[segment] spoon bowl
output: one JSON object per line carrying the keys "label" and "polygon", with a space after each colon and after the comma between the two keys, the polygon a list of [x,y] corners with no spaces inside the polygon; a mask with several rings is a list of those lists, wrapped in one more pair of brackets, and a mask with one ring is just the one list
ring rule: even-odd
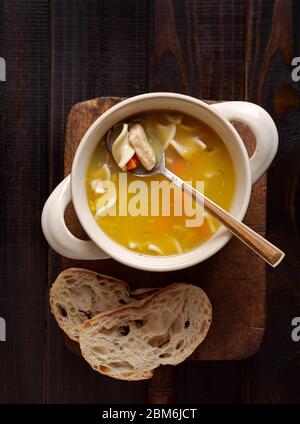
{"label": "spoon bowl", "polygon": [[[155,153],[156,161],[156,165],[153,169],[149,171],[144,168],[139,160],[137,166],[137,167],[129,171],[132,174],[139,177],[149,177],[155,175],[161,174],[166,175],[164,174],[168,172],[165,166],[165,154],[164,150],[162,146],[159,142],[153,142],[151,145]],[[107,145],[110,152],[112,155],[112,149],[114,142],[122,130],[124,124],[123,122],[117,124],[108,132],[107,137]]]}

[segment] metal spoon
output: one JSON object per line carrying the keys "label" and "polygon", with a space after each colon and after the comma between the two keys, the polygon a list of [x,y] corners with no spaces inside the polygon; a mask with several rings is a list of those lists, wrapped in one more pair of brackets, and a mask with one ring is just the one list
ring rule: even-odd
{"label": "metal spoon", "polygon": [[[190,195],[200,206],[204,208],[245,244],[272,266],[275,267],[281,262],[285,255],[282,251],[253,230],[233,216],[196,189],[166,168],[165,163],[165,154],[162,145],[157,142],[152,144],[156,157],[156,165],[151,171],[147,171],[141,164],[130,171],[133,175],[140,177],[147,177],[160,174],[164,176],[176,186],[186,193]],[[107,136],[107,146],[112,153],[112,146],[117,136],[123,127],[123,123],[119,123],[110,130]]]}

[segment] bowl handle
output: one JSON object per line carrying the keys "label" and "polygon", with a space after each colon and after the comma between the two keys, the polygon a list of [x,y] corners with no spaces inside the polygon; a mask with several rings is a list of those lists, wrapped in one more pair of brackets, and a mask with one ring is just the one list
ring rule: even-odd
{"label": "bowl handle", "polygon": [[278,133],[274,122],[270,115],[261,107],[252,103],[241,101],[229,101],[220,103],[212,104],[211,107],[221,114],[224,117],[229,120],[235,120],[245,123],[253,132],[256,139],[256,148],[254,153],[250,159],[250,163],[252,178],[252,184],[259,180],[262,175],[266,172],[273,160],[278,148]]}
{"label": "bowl handle", "polygon": [[105,259],[109,257],[95,244],[91,241],[81,240],[74,236],[69,230],[66,225],[64,217],[64,213],[67,206],[71,201],[70,174],[56,187],[47,200],[42,211],[42,226],[43,232],[50,246],[58,253],[68,258],[84,260],[90,260]]}

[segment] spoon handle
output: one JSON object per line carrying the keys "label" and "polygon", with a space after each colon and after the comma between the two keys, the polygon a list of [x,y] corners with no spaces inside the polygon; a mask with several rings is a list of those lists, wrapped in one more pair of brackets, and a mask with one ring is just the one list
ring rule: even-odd
{"label": "spoon handle", "polygon": [[184,192],[191,195],[194,200],[203,207],[237,237],[257,254],[263,258],[268,263],[272,266],[275,267],[281,262],[285,255],[281,250],[243,223],[238,220],[233,216],[203,194],[195,189],[189,184],[184,181],[167,169],[163,174]]}

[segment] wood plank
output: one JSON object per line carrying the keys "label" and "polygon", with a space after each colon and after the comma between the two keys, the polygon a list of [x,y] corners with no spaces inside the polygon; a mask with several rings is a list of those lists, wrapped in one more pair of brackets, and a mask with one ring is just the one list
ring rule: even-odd
{"label": "wood plank", "polygon": [[[74,103],[99,95],[123,95],[133,95],[147,90],[147,76],[148,64],[147,53],[148,31],[148,1],[129,0],[125,2],[88,0],[75,2],[54,0],[51,2],[50,25],[51,59],[50,151],[50,159],[51,167],[50,186],[52,190],[63,177],[63,167],[64,129],[68,112]],[[112,403],[121,401],[125,403],[142,402],[146,400],[146,383],[127,383],[99,377],[79,358],[70,353],[65,347],[53,319],[48,312],[47,325],[47,388],[46,401],[57,403]],[[60,257],[50,251],[49,262],[49,285],[53,282],[60,269]],[[107,274],[113,271],[108,267]]]}
{"label": "wood plank", "polygon": [[256,0],[248,4],[247,23],[248,29],[246,65],[247,83],[247,100],[257,102],[267,109],[275,120],[279,133],[280,142],[278,153],[268,175],[268,195],[267,234],[269,239],[281,247],[286,253],[286,258],[279,268],[268,270],[268,324],[265,339],[260,352],[249,362],[249,401],[257,403],[283,403],[300,401],[300,353],[298,344],[291,340],[291,319],[299,315],[300,305],[299,273],[300,265],[299,214],[299,173],[300,141],[298,135],[300,131],[299,109],[300,86],[291,79],[291,58],[300,55],[300,31],[298,23],[300,18],[300,7],[299,2],[288,0],[266,1]]}
{"label": "wood plank", "polygon": [[48,58],[48,2],[41,0],[33,2],[12,1],[0,3],[1,24],[0,29],[1,48],[0,53],[6,60],[7,74],[6,82],[0,82],[0,135],[1,141],[0,146],[0,188],[1,206],[0,210],[1,232],[1,245],[0,266],[1,270],[0,293],[0,315],[6,319],[7,331],[7,341],[0,344],[0,398],[2,403],[39,403],[43,401],[44,377],[43,373],[45,329],[45,292],[47,281],[47,247],[40,228],[40,212],[47,195],[47,130]]}
{"label": "wood plank", "polygon": [[[242,375],[245,370],[245,361],[240,362],[230,361],[205,362],[195,361],[186,361],[176,367],[175,372],[176,379],[175,390],[176,400],[181,403],[188,404],[221,404],[244,403],[246,398],[246,375]],[[236,366],[240,364],[244,366]]]}
{"label": "wood plank", "polygon": [[246,5],[245,0],[228,0],[224,1],[214,0],[197,0],[175,1],[169,0],[163,1],[155,0],[155,7],[150,8],[149,43],[149,85],[150,91],[169,91],[184,92],[203,99],[243,100],[244,96],[244,75],[245,31],[243,19]]}
{"label": "wood plank", "polygon": [[[189,0],[182,2],[167,0],[163,2],[156,0],[155,7],[150,9],[149,42],[149,87],[152,92],[157,90],[184,92],[199,98],[213,99],[239,100],[244,98],[245,90],[244,58],[245,54],[245,33],[244,18],[247,2],[243,0],[210,1],[200,0]],[[189,397],[197,398],[197,402],[212,402],[214,398],[224,400],[221,402],[242,402],[246,400],[246,364],[241,361],[233,364],[229,363],[216,363],[198,362],[181,365],[179,369],[190,370],[186,372],[186,378],[182,380],[183,374],[175,371],[180,377],[176,379],[176,398],[177,402],[190,401]],[[175,277],[192,281],[198,274],[199,270],[193,268]],[[232,381],[233,389],[228,392],[228,379],[232,373],[235,377]],[[210,390],[207,390],[200,376],[206,376],[206,381],[210,380]],[[171,382],[167,375],[165,380],[167,388]]]}

